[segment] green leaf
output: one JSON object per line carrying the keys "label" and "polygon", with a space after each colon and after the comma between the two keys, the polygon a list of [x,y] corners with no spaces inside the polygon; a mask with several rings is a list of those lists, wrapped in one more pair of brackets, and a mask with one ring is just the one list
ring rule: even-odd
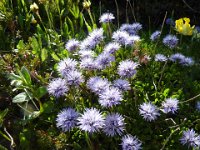
{"label": "green leaf", "polygon": [[7,109],[9,108],[6,109],[2,111],[0,111],[0,128],[2,126],[4,117],[5,117],[9,110]]}
{"label": "green leaf", "polygon": [[39,54],[40,48],[39,44],[36,38],[34,37],[32,37],[32,39],[31,46],[33,50],[32,51],[33,54]]}
{"label": "green leaf", "polygon": [[0,150],[9,150],[7,148],[0,144]]}
{"label": "green leaf", "polygon": [[13,73],[10,73],[8,77],[10,80],[22,80],[22,78],[20,76]]}
{"label": "green leaf", "polygon": [[60,61],[60,58],[53,52],[52,51],[51,55],[54,60],[59,61]]}
{"label": "green leaf", "polygon": [[21,92],[23,93],[20,93],[13,98],[12,102],[15,103],[22,103],[30,100],[30,99],[26,93],[25,92]]}
{"label": "green leaf", "polygon": [[17,46],[17,49],[21,50],[19,49],[24,49],[25,45],[23,40],[20,40]]}
{"label": "green leaf", "polygon": [[48,52],[47,49],[43,48],[41,51],[41,58],[42,62],[46,60],[48,56]]}
{"label": "green leaf", "polygon": [[168,88],[166,89],[165,89],[163,93],[164,97],[167,97],[169,93],[170,89]]}
{"label": "green leaf", "polygon": [[74,35],[74,27],[73,23],[69,17],[67,17],[68,22],[70,26],[71,32],[72,30],[72,35]]}
{"label": "green leaf", "polygon": [[40,99],[42,97],[47,93],[47,91],[46,87],[42,86],[40,87],[39,87],[35,93],[35,96]]}
{"label": "green leaf", "polygon": [[28,70],[24,65],[21,69],[21,72],[24,78],[28,84],[31,84],[31,77]]}

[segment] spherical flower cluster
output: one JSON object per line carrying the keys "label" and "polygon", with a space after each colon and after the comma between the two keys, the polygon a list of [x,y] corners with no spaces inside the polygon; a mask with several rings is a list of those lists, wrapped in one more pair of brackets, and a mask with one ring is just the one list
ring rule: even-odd
{"label": "spherical flower cluster", "polygon": [[68,41],[65,46],[66,49],[71,52],[77,50],[79,46],[79,41],[75,39],[72,39]]}
{"label": "spherical flower cluster", "polygon": [[181,139],[180,138],[180,142],[184,145],[186,144],[190,147],[196,148],[200,148],[200,135],[199,135],[192,129],[190,130],[189,128],[188,130],[183,132],[183,135]]}
{"label": "spherical flower cluster", "polygon": [[104,133],[109,136],[114,136],[118,134],[118,135],[122,135],[122,134],[125,129],[124,124],[125,126],[124,119],[120,114],[116,113],[111,113],[113,114],[108,114],[106,117],[105,121],[105,125],[103,129]]}
{"label": "spherical flower cluster", "polygon": [[149,102],[150,103],[144,103],[140,105],[139,111],[140,115],[142,115],[144,119],[151,122],[152,121],[156,120],[157,118],[160,114],[158,111],[158,108],[153,104]]}
{"label": "spherical flower cluster", "polygon": [[112,36],[112,39],[116,42],[122,45],[128,45],[126,44],[130,41],[128,39],[130,38],[129,34],[125,31],[121,31],[117,30],[119,31],[115,31]]}
{"label": "spherical flower cluster", "polygon": [[122,94],[117,88],[111,87],[106,90],[100,93],[102,94],[99,94],[99,102],[102,107],[112,107],[121,103],[122,99]]}
{"label": "spherical flower cluster", "polygon": [[156,40],[160,37],[161,33],[160,31],[156,31],[152,33],[150,37],[151,41],[155,41]]}
{"label": "spherical flower cluster", "polygon": [[106,23],[110,22],[114,19],[115,19],[114,15],[111,13],[104,13],[104,15],[103,13],[99,19],[99,22],[102,23]]}
{"label": "spherical flower cluster", "polygon": [[104,52],[106,53],[113,54],[118,50],[120,49],[120,44],[119,44],[115,42],[112,42],[108,44],[104,47]]}
{"label": "spherical flower cluster", "polygon": [[66,77],[69,71],[74,70],[75,70],[77,65],[77,61],[73,59],[69,58],[65,58],[65,59],[60,61],[58,64],[57,69],[59,73],[60,73],[62,77]]}
{"label": "spherical flower cluster", "polygon": [[95,48],[96,45],[100,43],[103,39],[103,29],[101,28],[99,29],[94,29],[90,34],[89,32],[89,36],[81,42],[80,47],[81,50],[90,50],[94,48]]}
{"label": "spherical flower cluster", "polygon": [[136,32],[131,24],[122,24],[122,25],[119,30],[121,31],[125,31],[131,35],[135,35],[136,33]]}
{"label": "spherical flower cluster", "polygon": [[97,57],[95,61],[95,65],[96,65],[98,69],[102,69],[106,68],[106,67],[111,65],[111,61],[112,63],[115,59],[115,57],[114,56],[109,54],[110,53],[103,53],[105,52],[102,53]]}
{"label": "spherical flower cluster", "polygon": [[84,58],[91,58],[92,56],[92,59],[95,55],[95,52],[91,50],[81,50],[78,52],[79,56],[83,59]]}
{"label": "spherical flower cluster", "polygon": [[92,41],[93,41],[97,44],[99,44],[103,39],[103,29],[101,28],[97,29],[94,29],[90,34],[89,32],[89,37],[88,38]]}
{"label": "spherical flower cluster", "polygon": [[113,86],[117,88],[122,91],[126,91],[131,89],[129,82],[126,80],[120,79],[118,79],[114,81]]}
{"label": "spherical flower cluster", "polygon": [[155,61],[164,62],[168,60],[168,59],[165,55],[161,54],[156,54],[155,57]]}
{"label": "spherical flower cluster", "polygon": [[177,54],[173,54],[169,57],[169,61],[170,60],[173,62],[180,61],[184,59],[186,57],[184,55],[180,53],[175,53]]}
{"label": "spherical flower cluster", "polygon": [[121,146],[122,144],[122,150],[139,150],[143,148],[141,146],[142,144],[140,140],[137,140],[139,139],[135,136],[134,136],[127,134],[129,135],[125,135],[122,139],[122,141]]}
{"label": "spherical flower cluster", "polygon": [[79,128],[84,131],[91,133],[98,132],[102,127],[103,129],[104,123],[105,125],[105,120],[103,116],[100,112],[100,111],[95,108],[87,108],[81,116],[77,119],[78,121]]}
{"label": "spherical flower cluster", "polygon": [[83,51],[88,51],[94,48],[95,48],[96,45],[95,40],[94,42],[91,38],[87,38],[83,40],[80,44],[80,50]]}
{"label": "spherical flower cluster", "polygon": [[65,95],[68,91],[68,86],[66,84],[66,80],[59,78],[52,80],[49,84],[47,88],[49,94],[50,94],[56,97],[56,98],[60,98],[58,97]]}
{"label": "spherical flower cluster", "polygon": [[139,30],[143,29],[142,28],[142,24],[141,24],[137,22],[136,22],[132,24],[132,28],[135,30],[135,34],[138,34]]}
{"label": "spherical flower cluster", "polygon": [[200,102],[199,100],[196,104],[196,108],[198,112],[199,111],[200,113]]}
{"label": "spherical flower cluster", "polygon": [[190,57],[186,57],[179,62],[179,63],[184,66],[192,66],[194,64],[194,60]]}
{"label": "spherical flower cluster", "polygon": [[171,49],[175,48],[177,45],[179,40],[178,39],[175,35],[167,35],[163,40],[163,44],[167,46]]}
{"label": "spherical flower cluster", "polygon": [[77,119],[79,115],[74,109],[70,108],[66,108],[64,109],[57,115],[56,122],[57,122],[56,125],[57,127],[62,129],[63,132],[69,131],[77,125]]}
{"label": "spherical flower cluster", "polygon": [[66,77],[67,83],[68,85],[72,85],[77,86],[84,82],[84,78],[81,72],[80,72],[76,70],[73,70],[69,71]]}
{"label": "spherical flower cluster", "polygon": [[132,46],[135,42],[140,41],[140,37],[137,35],[131,35],[131,36],[127,33],[129,32],[118,30],[114,32],[112,36],[112,39],[116,42],[122,45],[128,46],[128,45]]}
{"label": "spherical flower cluster", "polygon": [[130,60],[123,60],[125,61],[121,61],[118,67],[118,73],[121,77],[130,78],[134,75],[136,74],[136,68],[137,68],[139,64],[134,62]]}
{"label": "spherical flower cluster", "polygon": [[168,25],[175,26],[175,21],[171,18],[167,18],[166,21],[167,26]]}
{"label": "spherical flower cluster", "polygon": [[105,91],[110,87],[111,83],[106,79],[105,79],[98,77],[91,77],[87,82],[87,86],[90,90],[96,94],[100,94]]}
{"label": "spherical flower cluster", "polygon": [[137,35],[133,35],[129,36],[129,37],[126,42],[126,45],[130,45],[130,46],[134,44],[136,42],[140,41],[140,37]]}
{"label": "spherical flower cluster", "polygon": [[179,101],[175,98],[167,98],[162,104],[163,110],[161,110],[165,113],[170,113],[174,114],[178,109],[178,105]]}
{"label": "spherical flower cluster", "polygon": [[180,53],[175,53],[177,54],[172,54],[169,59],[170,60],[173,62],[177,62],[182,65],[185,66],[190,66],[194,64],[194,60],[193,59],[189,57],[185,57],[184,55]]}
{"label": "spherical flower cluster", "polygon": [[80,68],[88,70],[92,70],[97,69],[97,67],[93,58],[83,58],[82,60],[81,58],[80,67]]}
{"label": "spherical flower cluster", "polygon": [[129,33],[130,35],[134,35],[138,34],[139,30],[143,29],[142,28],[142,25],[139,23],[134,23],[132,24],[122,24],[122,25],[119,30],[121,31],[125,31]]}

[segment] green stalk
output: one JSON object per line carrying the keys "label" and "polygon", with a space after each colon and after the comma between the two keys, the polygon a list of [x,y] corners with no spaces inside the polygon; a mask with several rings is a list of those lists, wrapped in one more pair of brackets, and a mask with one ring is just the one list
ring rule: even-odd
{"label": "green stalk", "polygon": [[92,143],[88,134],[88,132],[85,132],[85,136],[87,144],[88,144],[89,150],[94,150],[93,145],[92,147]]}
{"label": "green stalk", "polygon": [[92,16],[90,9],[87,9],[87,11],[91,20],[93,27],[93,29],[96,28],[96,25]]}
{"label": "green stalk", "polygon": [[9,141],[11,141],[10,138],[1,131],[0,132],[0,133],[3,137]]}

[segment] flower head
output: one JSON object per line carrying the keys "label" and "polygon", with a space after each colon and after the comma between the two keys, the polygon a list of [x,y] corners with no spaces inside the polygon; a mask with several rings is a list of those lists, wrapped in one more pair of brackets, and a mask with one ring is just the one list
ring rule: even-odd
{"label": "flower head", "polygon": [[129,37],[126,42],[126,45],[130,45],[131,46],[135,44],[133,43],[140,41],[140,39],[141,41],[140,36],[136,35],[133,35],[129,36]]}
{"label": "flower head", "polygon": [[91,4],[90,0],[86,1],[88,0],[84,0],[82,4],[83,6],[83,8],[88,9],[90,8]]}
{"label": "flower head", "polygon": [[59,73],[60,73],[62,77],[66,77],[69,71],[74,70],[75,70],[75,69],[77,65],[77,61],[73,59],[69,58],[67,58],[63,60],[58,63],[58,65],[57,69]]}
{"label": "flower head", "polygon": [[131,35],[135,35],[136,33],[136,32],[131,24],[122,24],[122,25],[119,30],[121,31],[125,31]]}
{"label": "flower head", "polygon": [[178,38],[174,35],[167,35],[163,40],[164,45],[168,46],[170,49],[171,47],[171,49],[176,47],[178,43]]}
{"label": "flower head", "polygon": [[181,18],[177,20],[176,20],[175,24],[176,23],[175,27],[176,31],[183,35],[189,35],[189,36],[193,34],[193,31],[195,26],[192,26],[191,28],[190,23],[190,19],[188,18]]}
{"label": "flower head", "polygon": [[156,31],[152,33],[150,37],[151,41],[155,41],[156,40],[160,37],[161,33],[160,31]]}
{"label": "flower head", "polygon": [[104,47],[104,52],[106,53],[113,54],[118,50],[120,49],[120,44],[113,42],[112,42],[108,44]]}
{"label": "flower head", "polygon": [[112,36],[112,39],[116,42],[122,45],[126,45],[128,43],[126,42],[130,42],[127,40],[131,37],[129,35],[126,31],[122,31],[118,30],[119,31],[115,31]]}
{"label": "flower head", "polygon": [[167,18],[166,20],[166,24],[169,25],[174,26],[175,24],[174,20],[171,18]]}
{"label": "flower head", "polygon": [[182,59],[181,59],[179,63],[184,66],[192,66],[194,64],[194,60],[190,57],[186,57]]}
{"label": "flower head", "polygon": [[104,125],[105,123],[103,115],[100,112],[100,111],[95,108],[87,108],[81,116],[77,119],[78,121],[79,128],[84,131],[86,131],[90,133],[98,132]]}
{"label": "flower head", "polygon": [[160,115],[158,111],[158,108],[153,104],[149,102],[150,103],[145,103],[141,104],[139,109],[140,115],[142,115],[144,119],[151,122],[151,121],[156,120],[159,115]]}
{"label": "flower head", "polygon": [[185,56],[184,55],[180,53],[175,53],[177,54],[172,54],[169,58],[169,60],[173,61],[171,62],[175,62],[179,61],[179,62],[184,59],[185,59]]}
{"label": "flower head", "polygon": [[117,88],[111,87],[109,88],[108,89],[104,91],[99,94],[99,102],[102,107],[112,107],[121,103],[122,99],[122,95],[121,90],[120,92]]}
{"label": "flower head", "polygon": [[59,78],[52,80],[49,84],[47,88],[47,89],[49,93],[50,94],[56,97],[57,98],[64,95],[68,92],[68,88],[66,84],[66,80]]}
{"label": "flower head", "polygon": [[88,70],[92,70],[97,69],[97,67],[93,58],[83,58],[82,60],[81,58],[80,67],[81,68]]}
{"label": "flower head", "polygon": [[111,113],[113,114],[108,114],[106,117],[105,121],[105,125],[103,129],[104,133],[109,136],[115,136],[116,134],[121,135],[125,129],[124,127],[125,123],[124,124],[124,119],[120,114],[116,113]]}
{"label": "flower head", "polygon": [[115,59],[115,57],[114,56],[109,54],[110,53],[103,53],[105,52],[101,53],[96,59],[95,62],[98,69],[102,69],[106,68],[106,67],[111,65],[111,61],[112,63]]}
{"label": "flower head", "polygon": [[170,113],[174,114],[178,109],[178,105],[179,101],[175,98],[167,98],[162,104],[164,114],[165,113]]}
{"label": "flower head", "polygon": [[93,92],[97,94],[100,94],[105,91],[110,87],[111,83],[105,78],[105,79],[98,77],[91,77],[87,82],[87,87]]}
{"label": "flower head", "polygon": [[110,22],[114,19],[115,19],[114,15],[111,13],[104,13],[104,15],[103,13],[99,19],[99,22],[102,23],[106,23]]}
{"label": "flower head", "polygon": [[81,58],[93,58],[95,56],[95,52],[91,50],[80,50],[78,53]]}
{"label": "flower head", "polygon": [[132,28],[135,30],[135,34],[138,34],[139,30],[143,29],[142,28],[142,24],[141,24],[137,22],[136,22],[132,24]]}
{"label": "flower head", "polygon": [[187,144],[189,147],[198,148],[200,147],[200,135],[199,135],[196,133],[195,132],[192,128],[191,131],[189,128],[188,130],[183,132],[183,135],[181,139],[180,140],[183,145]]}
{"label": "flower head", "polygon": [[197,111],[199,111],[200,113],[200,101],[197,101],[196,106]]}
{"label": "flower head", "polygon": [[63,132],[69,131],[77,125],[77,119],[79,115],[74,109],[70,108],[66,108],[64,109],[57,115],[56,122],[57,122],[56,125],[57,127],[62,129]]}
{"label": "flower head", "polygon": [[83,51],[91,51],[91,49],[95,48],[96,44],[97,43],[90,38],[87,38],[83,40],[80,44],[80,50]]}
{"label": "flower head", "polygon": [[200,33],[200,26],[196,26],[195,28],[197,31],[197,33]]}
{"label": "flower head", "polygon": [[141,30],[142,29],[142,25],[141,24],[136,22],[137,23],[129,24],[122,24],[121,28],[120,26],[120,31],[125,31],[131,35],[137,35],[140,29]]}
{"label": "flower head", "polygon": [[116,79],[118,80],[115,80],[113,86],[117,88],[122,91],[126,91],[131,89],[130,84],[127,80],[120,79]]}
{"label": "flower head", "polygon": [[87,37],[91,40],[89,41],[94,41],[96,46],[98,44],[103,40],[103,28],[98,28],[100,29],[94,29],[90,34],[89,32],[89,37]]}
{"label": "flower head", "polygon": [[138,150],[142,149],[141,146],[142,144],[140,140],[137,140],[139,139],[135,136],[133,136],[129,134],[127,135],[125,135],[122,139],[122,144],[121,142],[122,148],[124,150]]}
{"label": "flower head", "polygon": [[161,54],[156,54],[155,57],[155,61],[164,62],[168,60],[168,59],[165,55]]}
{"label": "flower head", "polygon": [[30,10],[34,12],[37,12],[39,9],[38,5],[34,2],[34,3],[30,5]]}
{"label": "flower head", "polygon": [[72,85],[77,86],[84,82],[84,78],[81,72],[80,72],[76,70],[72,70],[70,71],[69,71],[65,78],[66,78],[67,82],[68,85]]}
{"label": "flower head", "polygon": [[72,39],[68,41],[65,46],[66,49],[71,52],[76,50],[79,46],[79,41],[75,39]]}
{"label": "flower head", "polygon": [[136,74],[136,68],[137,68],[139,64],[134,62],[130,60],[124,60],[126,61],[121,61],[118,67],[118,73],[121,77],[130,78],[134,75]]}

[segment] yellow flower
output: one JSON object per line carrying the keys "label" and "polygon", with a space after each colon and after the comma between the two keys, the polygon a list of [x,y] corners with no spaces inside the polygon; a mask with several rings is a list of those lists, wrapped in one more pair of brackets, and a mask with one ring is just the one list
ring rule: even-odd
{"label": "yellow flower", "polygon": [[193,30],[195,26],[193,25],[191,28],[190,23],[190,19],[185,17],[186,18],[181,18],[177,20],[176,19],[176,23],[175,27],[176,31],[180,33],[180,34],[187,35],[192,35],[193,34]]}
{"label": "yellow flower", "polygon": [[90,0],[86,1],[87,0],[84,0],[83,4],[83,8],[88,9],[90,8],[91,4]]}
{"label": "yellow flower", "polygon": [[30,10],[34,12],[37,12],[39,9],[38,5],[34,2],[34,3],[30,5]]}

